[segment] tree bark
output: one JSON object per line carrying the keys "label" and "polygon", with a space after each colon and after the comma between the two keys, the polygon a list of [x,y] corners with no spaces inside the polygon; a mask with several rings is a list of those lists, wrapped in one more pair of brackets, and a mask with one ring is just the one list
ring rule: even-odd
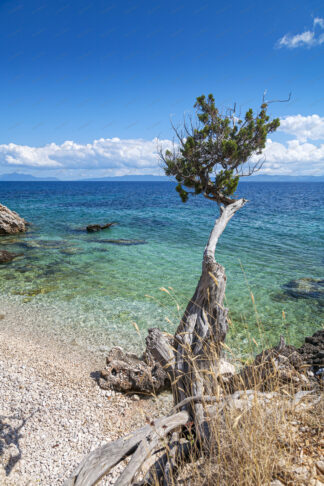
{"label": "tree bark", "polygon": [[[227,317],[228,310],[223,306],[226,284],[226,277],[224,268],[215,260],[215,252],[217,243],[227,224],[237,211],[244,206],[247,201],[242,198],[227,206],[220,208],[220,217],[216,220],[204,252],[202,266],[202,273],[194,294],[188,304],[179,326],[175,334],[175,359],[173,389],[174,403],[176,404],[189,397],[210,395],[214,393],[213,387],[215,380],[211,379],[212,375],[210,372],[214,370],[217,365],[217,360],[221,351],[221,344],[225,339],[228,328]],[[185,405],[182,409],[188,411],[191,418],[195,422],[196,433],[200,434],[200,439],[208,439],[209,435],[204,415],[204,406],[203,402],[191,403]]]}

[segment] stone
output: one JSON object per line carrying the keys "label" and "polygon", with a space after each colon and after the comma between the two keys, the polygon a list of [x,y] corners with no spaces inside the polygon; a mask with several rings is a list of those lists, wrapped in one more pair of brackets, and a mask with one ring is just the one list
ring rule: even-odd
{"label": "stone", "polygon": [[283,286],[285,293],[289,296],[297,299],[302,298],[320,299],[324,299],[324,279],[305,278],[301,278],[296,280],[292,280]]}
{"label": "stone", "polygon": [[298,390],[310,390],[315,387],[316,383],[315,379],[306,373],[309,367],[295,347],[287,345],[282,337],[278,345],[264,351],[257,356],[252,364],[244,367],[239,373],[232,376],[225,384],[225,388],[232,393],[236,390],[245,389],[258,389],[262,391],[272,391],[275,387],[288,385],[288,386]]}
{"label": "stone", "polygon": [[95,225],[88,225],[86,228],[87,231],[90,232],[96,232],[101,230],[101,226],[97,224],[93,224]]}
{"label": "stone", "polygon": [[320,473],[324,476],[324,461],[317,461],[315,465],[316,465],[316,467]]}
{"label": "stone", "polygon": [[246,411],[252,408],[256,402],[263,406],[267,406],[272,401],[278,398],[277,393],[271,392],[272,393],[260,392],[253,390],[246,390],[244,391],[237,391],[233,394],[226,397],[226,406],[233,410]]}
{"label": "stone", "polygon": [[0,235],[7,235],[14,234],[26,231],[28,223],[21,217],[15,212],[11,210],[5,206],[0,203]]}
{"label": "stone", "polygon": [[296,475],[299,481],[303,481],[302,480],[306,481],[310,479],[310,470],[305,466],[297,466],[299,467],[294,467],[293,471],[294,475]]}
{"label": "stone", "polygon": [[116,245],[126,246],[139,245],[147,244],[148,243],[144,240],[128,239],[102,239],[95,242],[102,243],[106,243]]}
{"label": "stone", "polygon": [[73,247],[69,248],[65,248],[61,250],[60,251],[61,254],[68,255],[74,255],[80,253],[81,250],[77,247]]}
{"label": "stone", "polygon": [[226,376],[230,375],[234,375],[236,371],[235,366],[222,358],[219,361],[218,365],[217,376],[222,375],[226,375]]}
{"label": "stone", "polygon": [[21,244],[25,247],[31,249],[60,249],[63,247],[62,246],[66,245],[66,241],[64,240],[50,240],[34,239],[36,240],[27,241]]}
{"label": "stone", "polygon": [[103,225],[97,224],[92,224],[87,226],[86,229],[89,232],[97,232],[102,230],[105,229],[109,228],[114,225],[118,223],[114,222],[111,222]]}
{"label": "stone", "polygon": [[10,262],[17,257],[21,255],[20,254],[12,253],[5,250],[0,250],[0,264],[4,263],[8,263]]}
{"label": "stone", "polygon": [[303,345],[297,350],[300,354],[305,363],[312,367],[312,368],[316,375],[318,373],[320,369],[324,368],[324,328],[312,334],[314,335],[310,337],[306,337]]}

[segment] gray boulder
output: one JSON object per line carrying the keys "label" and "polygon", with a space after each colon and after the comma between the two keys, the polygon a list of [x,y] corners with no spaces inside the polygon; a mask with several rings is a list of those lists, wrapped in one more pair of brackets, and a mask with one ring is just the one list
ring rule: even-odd
{"label": "gray boulder", "polygon": [[4,205],[0,204],[0,235],[7,235],[14,234],[26,231],[26,227],[28,224],[24,219],[19,216],[16,212],[12,211]]}

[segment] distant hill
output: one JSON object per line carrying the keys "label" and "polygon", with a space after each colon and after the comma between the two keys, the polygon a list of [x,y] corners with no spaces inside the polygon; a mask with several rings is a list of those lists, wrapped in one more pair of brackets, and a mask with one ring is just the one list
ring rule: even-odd
{"label": "distant hill", "polygon": [[4,174],[0,175],[0,181],[16,181],[14,182],[23,181],[59,181],[59,179],[54,177],[51,177],[41,178],[27,174],[17,173],[11,173],[7,174]]}
{"label": "distant hill", "polygon": [[[324,181],[324,176],[302,176],[268,175],[257,175],[249,177],[244,177],[239,181],[244,182],[308,182],[320,182]],[[123,181],[172,181],[172,179],[168,177],[164,176],[144,175],[126,175],[128,176],[105,177],[100,178],[82,179],[82,181],[94,181],[98,182],[103,181],[114,181],[118,182]]]}
{"label": "distant hill", "polygon": [[118,182],[123,181],[152,181],[150,182],[159,181],[170,181],[170,178],[165,176],[145,175],[127,175],[123,176],[107,177],[96,178],[86,179],[82,179],[82,181],[114,181]]}
{"label": "distant hill", "polygon": [[324,176],[296,176],[274,175],[263,175],[259,174],[261,175],[257,175],[249,177],[244,177],[240,179],[240,182],[277,182],[324,182]]}

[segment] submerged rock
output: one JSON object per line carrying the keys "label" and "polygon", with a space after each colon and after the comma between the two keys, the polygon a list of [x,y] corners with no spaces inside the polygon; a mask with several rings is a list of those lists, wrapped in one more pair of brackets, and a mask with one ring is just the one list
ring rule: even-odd
{"label": "submerged rock", "polygon": [[28,223],[21,217],[15,212],[11,210],[4,205],[0,204],[0,235],[7,235],[14,234],[26,231]]}
{"label": "submerged rock", "polygon": [[7,237],[3,236],[3,241],[1,238],[1,246],[7,246],[12,245],[21,244],[21,240],[18,238],[17,238],[10,236]]}
{"label": "submerged rock", "polygon": [[101,243],[105,243],[117,245],[122,245],[126,246],[139,245],[147,244],[148,243],[144,240],[128,239],[102,239],[100,240],[96,240],[96,242]]}
{"label": "submerged rock", "polygon": [[12,253],[5,250],[0,250],[0,263],[8,263],[12,261],[14,259],[19,256],[21,256],[21,254]]}
{"label": "submerged rock", "polygon": [[324,279],[305,278],[301,278],[296,280],[292,280],[283,286],[285,293],[290,296],[297,299],[301,298],[306,299],[324,299]]}
{"label": "submerged rock", "polygon": [[72,247],[70,248],[65,248],[60,250],[60,254],[61,253],[65,255],[74,255],[80,253],[82,250],[80,248],[76,247]]}
{"label": "submerged rock", "polygon": [[103,225],[97,224],[88,225],[86,228],[87,231],[90,232],[96,232],[100,231],[104,229],[110,228],[112,226],[118,224],[115,222],[111,222]]}
{"label": "submerged rock", "polygon": [[27,241],[21,244],[27,248],[32,249],[60,249],[63,247],[62,246],[66,245],[66,241],[64,240],[49,240],[35,239],[33,240]]}

